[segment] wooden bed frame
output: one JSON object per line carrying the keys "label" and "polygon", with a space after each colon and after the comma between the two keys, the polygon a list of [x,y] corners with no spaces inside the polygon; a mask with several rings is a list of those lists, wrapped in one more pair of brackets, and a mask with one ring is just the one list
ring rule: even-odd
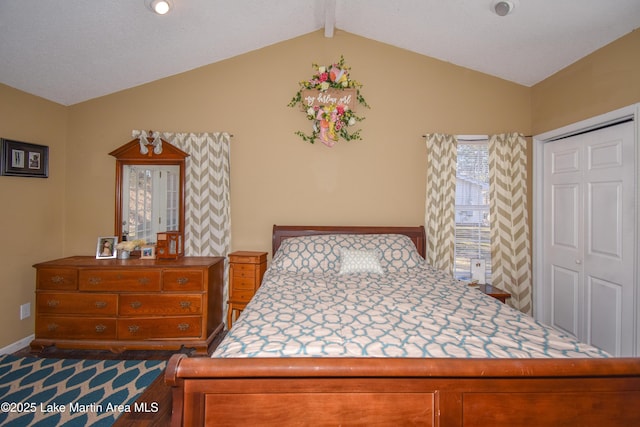
{"label": "wooden bed frame", "polygon": [[[170,358],[164,381],[172,387],[173,405],[172,426],[239,425],[394,425],[455,426],[625,426],[640,425],[640,358],[578,359],[453,359],[313,358],[247,358],[229,359],[192,358],[180,353]],[[424,256],[425,240],[424,227],[320,227],[274,226],[273,247],[275,252],[283,239],[300,235],[346,233],[399,233],[409,235]]]}

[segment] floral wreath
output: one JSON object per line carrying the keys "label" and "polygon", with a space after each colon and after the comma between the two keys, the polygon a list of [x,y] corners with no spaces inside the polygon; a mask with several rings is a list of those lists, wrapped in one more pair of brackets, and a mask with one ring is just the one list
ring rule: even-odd
{"label": "floral wreath", "polygon": [[[301,131],[294,132],[305,141],[313,144],[317,138],[329,147],[333,147],[340,137],[347,141],[354,140],[361,140],[360,129],[350,132],[347,128],[365,119],[356,115],[353,109],[349,107],[349,101],[353,105],[351,98],[354,94],[355,101],[365,107],[370,108],[360,92],[362,84],[349,78],[350,67],[346,67],[343,55],[338,62],[325,67],[312,64],[317,72],[308,80],[299,82],[300,89],[288,104],[289,107],[294,107],[299,103],[306,113],[308,119],[313,121],[313,131],[309,136]],[[309,95],[310,91],[318,93],[313,95]]]}

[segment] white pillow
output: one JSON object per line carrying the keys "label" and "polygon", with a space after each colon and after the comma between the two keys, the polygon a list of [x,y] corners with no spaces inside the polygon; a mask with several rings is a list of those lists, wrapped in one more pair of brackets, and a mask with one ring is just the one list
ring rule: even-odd
{"label": "white pillow", "polygon": [[341,251],[341,265],[339,274],[364,273],[369,273],[384,274],[383,270],[380,264],[380,258],[381,254],[379,250],[354,250],[342,248]]}

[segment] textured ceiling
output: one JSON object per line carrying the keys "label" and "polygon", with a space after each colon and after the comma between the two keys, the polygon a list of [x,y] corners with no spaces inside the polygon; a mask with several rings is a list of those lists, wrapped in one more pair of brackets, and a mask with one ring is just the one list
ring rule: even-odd
{"label": "textured ceiling", "polygon": [[22,90],[65,105],[70,105],[206,65],[324,28],[327,23],[331,27],[486,73],[527,86],[531,86],[612,41],[640,27],[640,0],[512,0],[516,6],[512,14],[501,18],[491,11],[493,0],[174,0],[174,9],[166,16],[155,15],[146,8],[144,0],[48,0],[0,0],[0,83]]}

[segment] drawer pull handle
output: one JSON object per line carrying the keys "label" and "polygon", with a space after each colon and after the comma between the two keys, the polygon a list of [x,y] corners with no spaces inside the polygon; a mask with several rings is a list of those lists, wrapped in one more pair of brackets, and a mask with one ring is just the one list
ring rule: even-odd
{"label": "drawer pull handle", "polygon": [[47,325],[47,330],[50,332],[56,331],[58,329],[59,325],[54,323],[51,323]]}
{"label": "drawer pull handle", "polygon": [[57,307],[60,303],[60,301],[58,300],[48,300],[47,302],[47,306],[50,307]]}
{"label": "drawer pull handle", "polygon": [[147,285],[150,281],[151,280],[147,277],[142,277],[138,279],[138,283],[142,285]]}
{"label": "drawer pull handle", "polygon": [[140,328],[138,325],[131,325],[127,327],[130,333],[134,334],[138,332]]}
{"label": "drawer pull handle", "polygon": [[58,275],[51,277],[51,282],[55,284],[59,284],[64,282],[64,278],[65,277]]}
{"label": "drawer pull handle", "polygon": [[180,301],[180,307],[184,309],[186,309],[190,307],[191,306],[191,302],[189,301]]}
{"label": "drawer pull handle", "polygon": [[102,333],[106,331],[107,327],[105,325],[99,324],[95,326],[95,331],[98,333]]}
{"label": "drawer pull handle", "polygon": [[189,278],[187,277],[180,277],[177,279],[177,283],[180,285],[184,285],[188,283],[189,282]]}
{"label": "drawer pull handle", "polygon": [[142,305],[142,303],[138,301],[134,301],[130,303],[130,306],[135,309],[137,309],[141,307]]}
{"label": "drawer pull handle", "polygon": [[183,332],[188,330],[190,328],[190,324],[186,323],[182,323],[178,324],[178,329]]}
{"label": "drawer pull handle", "polygon": [[99,277],[90,277],[88,280],[89,284],[93,285],[97,285],[101,283],[102,281],[103,280]]}
{"label": "drawer pull handle", "polygon": [[105,308],[107,306],[107,302],[103,301],[96,301],[95,303],[95,307],[98,308]]}

